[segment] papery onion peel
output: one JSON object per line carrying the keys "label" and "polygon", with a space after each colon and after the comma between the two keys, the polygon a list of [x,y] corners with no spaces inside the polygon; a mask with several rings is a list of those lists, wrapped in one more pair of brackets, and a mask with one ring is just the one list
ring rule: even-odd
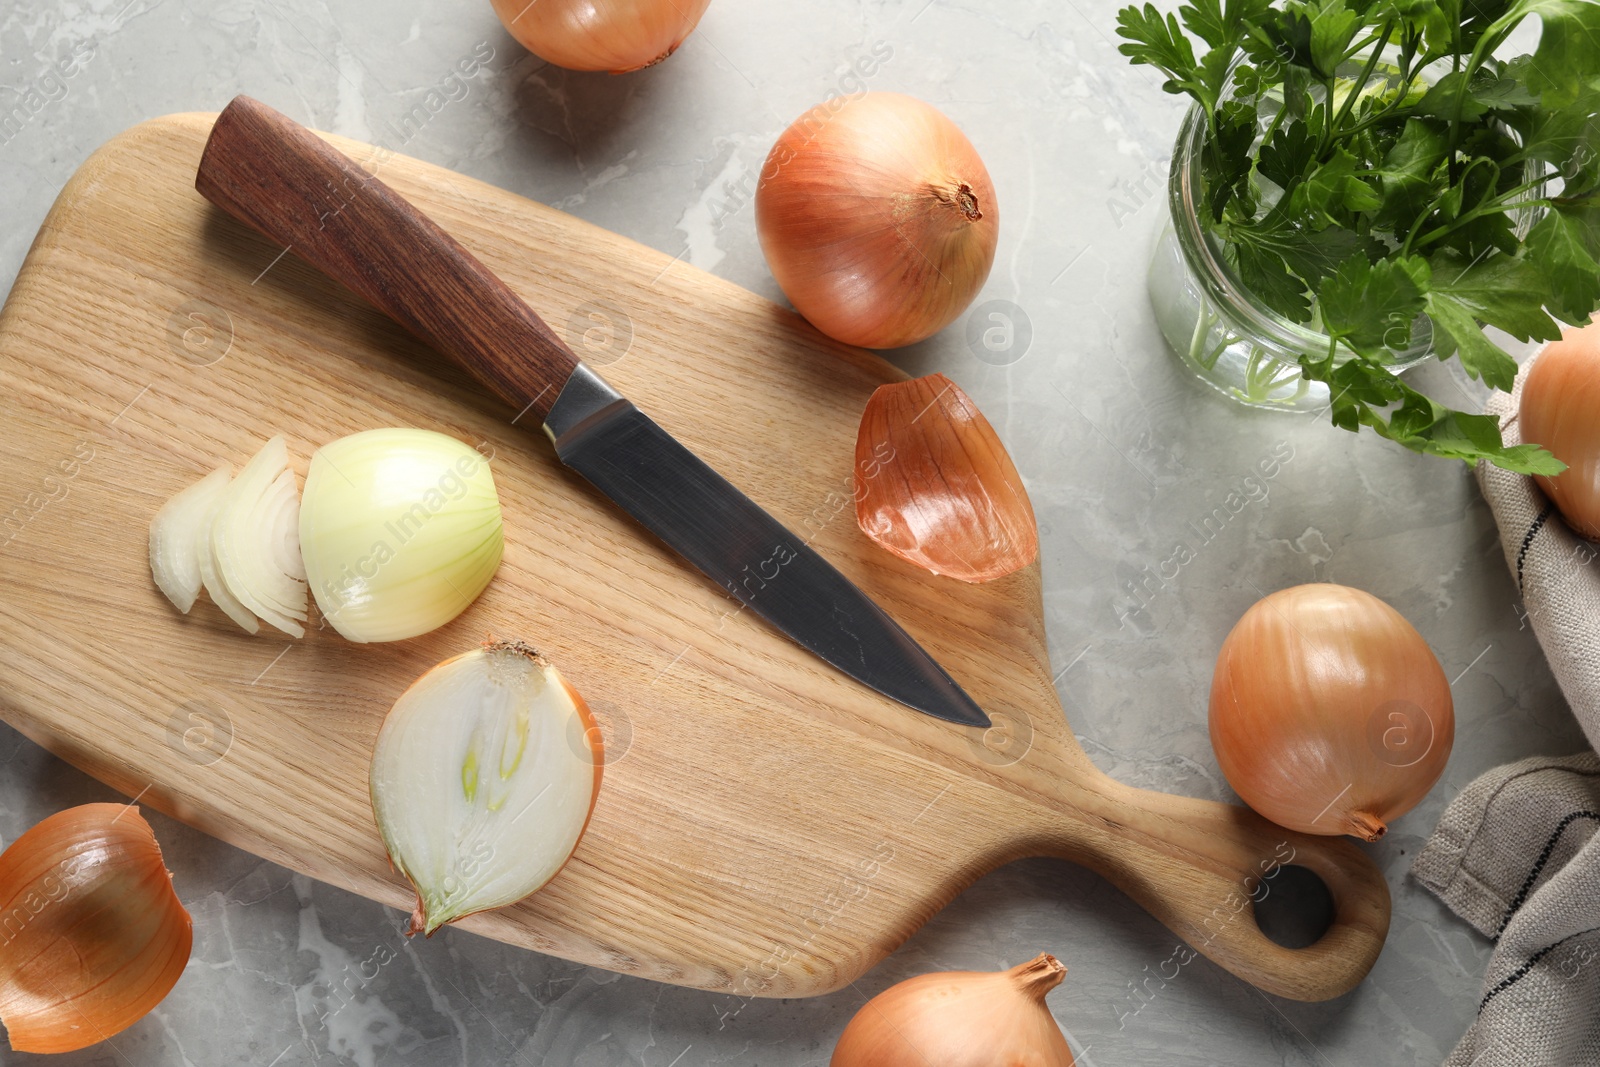
{"label": "papery onion peel", "polygon": [[982,582],[1005,576],[1036,561],[1039,547],[1036,520],[1024,485],[999,437],[971,399],[943,374],[882,385],[870,397],[860,423],[856,447],[856,510],[859,528],[884,548],[929,571],[968,582]]}
{"label": "papery onion peel", "polygon": [[24,833],[0,856],[0,1017],[15,1051],[51,1053],[77,1050],[114,1036],[143,1017],[165,997],[185,970],[192,947],[192,921],[175,894],[152,829],[132,805],[96,803],[59,811]]}

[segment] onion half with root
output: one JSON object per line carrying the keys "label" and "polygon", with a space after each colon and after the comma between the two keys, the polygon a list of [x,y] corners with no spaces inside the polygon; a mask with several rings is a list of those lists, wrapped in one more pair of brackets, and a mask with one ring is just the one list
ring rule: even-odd
{"label": "onion half with root", "polygon": [[375,818],[393,865],[416,889],[417,898],[408,933],[426,933],[471,914],[512,904],[541,888],[561,870],[582,837],[598,795],[603,762],[601,736],[584,701],[547,660],[523,642],[491,640],[482,647],[443,662],[418,679],[397,701],[380,731],[371,766],[370,785]]}

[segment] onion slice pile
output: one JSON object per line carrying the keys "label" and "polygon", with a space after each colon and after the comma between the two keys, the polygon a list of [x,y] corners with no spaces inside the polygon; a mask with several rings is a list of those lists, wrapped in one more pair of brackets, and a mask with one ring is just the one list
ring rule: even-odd
{"label": "onion slice pile", "polygon": [[397,701],[380,731],[371,766],[370,787],[375,817],[392,863],[414,886],[418,898],[408,932],[431,934],[441,926],[474,913],[511,904],[536,891],[556,875],[578,845],[598,795],[602,765],[600,735],[584,702],[547,661],[524,642],[491,640],[482,647],[443,662],[418,679]]}
{"label": "onion slice pile", "polygon": [[202,587],[225,614],[248,633],[258,633],[261,619],[296,638],[303,637],[307,608],[305,573],[299,548],[299,499],[283,436],[271,438],[236,477],[229,479],[230,468],[223,465],[170,499],[151,520],[149,554],[154,583],[181,612],[189,613]]}
{"label": "onion slice pile", "polygon": [[223,465],[170,499],[157,513],[151,521],[149,551],[152,573],[157,586],[180,611],[186,614],[190,611],[202,587],[199,555],[202,545],[209,555],[209,541],[202,536],[209,528],[209,519],[216,502],[231,480],[231,466]]}
{"label": "onion slice pile", "polygon": [[0,906],[5,917],[5,941],[0,952],[0,1016],[15,1051],[50,1053],[78,1050],[113,1036],[143,1017],[165,997],[184,971],[192,948],[192,922],[175,893],[151,827],[131,805],[100,803],[80,806],[52,815],[23,834],[0,857]]}
{"label": "onion slice pile", "polygon": [[995,431],[968,396],[943,374],[937,374],[879,387],[869,399],[860,424],[856,449],[856,511],[859,528],[885,549],[931,572],[974,583],[1000,578],[1036,561],[1039,547],[1035,517],[1021,478]]}
{"label": "onion slice pile", "polygon": [[303,637],[307,608],[305,573],[298,542],[299,500],[284,438],[280,435],[271,439],[248,463],[218,500],[210,531],[210,542],[217,575],[226,589],[245,610],[295,638]]}

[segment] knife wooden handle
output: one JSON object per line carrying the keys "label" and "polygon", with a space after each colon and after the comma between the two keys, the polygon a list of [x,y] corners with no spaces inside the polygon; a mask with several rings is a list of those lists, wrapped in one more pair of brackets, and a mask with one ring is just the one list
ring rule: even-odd
{"label": "knife wooden handle", "polygon": [[211,202],[352,289],[443,354],[459,363],[506,403],[543,421],[579,359],[524,301],[438,225],[377,178],[304,127],[257,100],[241,94],[220,114],[210,135],[197,174],[196,189]]}

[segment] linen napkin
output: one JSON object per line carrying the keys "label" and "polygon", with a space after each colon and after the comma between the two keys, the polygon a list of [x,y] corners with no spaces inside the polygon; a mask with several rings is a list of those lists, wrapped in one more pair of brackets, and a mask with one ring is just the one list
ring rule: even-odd
{"label": "linen napkin", "polygon": [[[1462,918],[1496,942],[1473,1023],[1445,1064],[1450,1067],[1600,1067],[1600,836],[1600,757],[1589,751],[1575,756],[1530,758],[1482,774],[1451,803],[1412,868],[1412,875]],[[1476,477],[1497,521],[1506,560],[1521,593],[1525,616],[1592,748],[1600,742],[1600,548],[1574,535],[1532,479],[1480,462]],[[1515,413],[1530,362],[1521,369],[1513,396],[1495,394],[1486,411],[1499,416],[1507,444],[1521,442]]]}

